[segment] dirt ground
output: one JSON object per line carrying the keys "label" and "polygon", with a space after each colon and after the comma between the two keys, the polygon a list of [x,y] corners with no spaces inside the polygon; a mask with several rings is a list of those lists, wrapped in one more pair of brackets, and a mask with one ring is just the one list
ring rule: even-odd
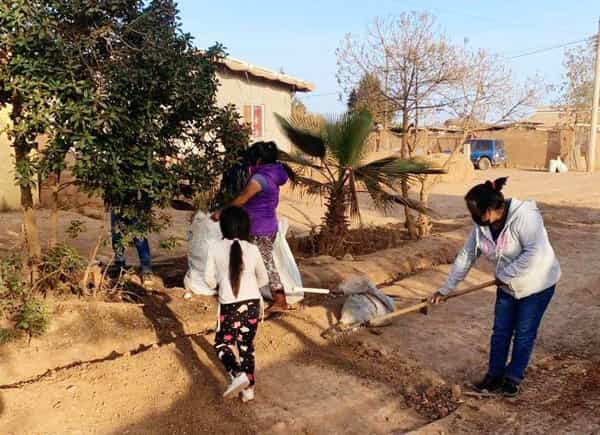
{"label": "dirt ground", "polygon": [[[215,301],[197,296],[190,302],[182,300],[180,289],[148,291],[141,304],[88,303],[84,301],[53,301],[55,313],[51,330],[46,337],[0,347],[0,359],[7,362],[0,374],[0,433],[169,433],[378,434],[395,433],[600,434],[600,273],[598,256],[600,251],[600,175],[495,170],[476,174],[477,180],[510,174],[507,195],[538,200],[563,269],[563,278],[542,325],[522,395],[518,399],[482,398],[468,396],[468,383],[484,374],[492,320],[494,293],[486,289],[435,308],[427,316],[412,314],[396,319],[392,325],[372,332],[364,331],[337,345],[323,340],[319,334],[333,322],[343,301],[339,298],[312,296],[301,310],[261,324],[257,341],[257,399],[250,405],[220,399],[227,380],[212,352]],[[453,228],[436,236],[437,243],[456,244],[469,226],[461,196],[474,181],[437,186],[431,204],[444,218],[439,224]],[[400,304],[407,305],[433,292],[443,281],[449,265],[427,266],[423,270],[385,286],[386,293],[396,295]],[[289,218],[298,234],[318,222],[320,203],[286,193],[279,213]],[[63,213],[60,220],[66,224],[76,218],[86,222],[89,231],[76,241],[82,252],[88,252],[100,233],[101,221],[74,213]],[[0,245],[8,250],[19,228],[19,214],[0,214]],[[365,200],[365,221],[372,224],[395,223],[403,217],[399,210],[382,218]],[[188,215],[176,212],[172,233],[183,241],[175,255],[184,254]],[[470,275],[465,285],[491,279],[490,267],[482,262]],[[382,263],[402,262],[395,250],[380,253]],[[156,244],[164,234],[152,238],[155,256],[165,258],[173,253],[160,252]],[[307,261],[299,263],[303,272],[319,268]],[[355,259],[355,269],[368,266],[366,259]],[[416,252],[423,248],[417,243],[404,248]],[[7,369],[21,362],[23,372]],[[110,256],[110,249],[106,246],[101,255]]]}

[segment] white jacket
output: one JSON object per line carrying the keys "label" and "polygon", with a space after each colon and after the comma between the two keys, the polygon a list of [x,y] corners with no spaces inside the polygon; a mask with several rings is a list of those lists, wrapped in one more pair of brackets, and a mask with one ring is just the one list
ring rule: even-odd
{"label": "white jacket", "polygon": [[556,284],[561,276],[560,266],[547,234],[541,214],[534,201],[522,201],[512,198],[505,225],[495,243],[488,226],[475,225],[463,247],[454,262],[445,285],[438,291],[444,295],[449,294],[464,279],[478,257],[482,255],[496,264],[496,277],[509,287],[503,289],[517,299],[521,299],[544,290]]}
{"label": "white jacket", "polygon": [[233,241],[228,239],[223,239],[210,244],[205,272],[205,280],[210,288],[214,288],[219,287],[218,296],[220,304],[236,303],[242,301],[256,299],[261,299],[261,294],[259,289],[264,286],[268,285],[269,281],[268,274],[261,255],[257,246],[245,241],[240,241],[244,266],[241,276],[239,292],[237,297],[234,295],[229,278],[229,265],[230,251]]}

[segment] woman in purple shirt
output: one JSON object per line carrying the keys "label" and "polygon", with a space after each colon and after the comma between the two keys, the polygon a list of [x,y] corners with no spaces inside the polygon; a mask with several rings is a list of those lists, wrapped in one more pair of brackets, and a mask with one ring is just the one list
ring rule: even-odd
{"label": "woman in purple shirt", "polygon": [[[284,166],[277,161],[278,151],[275,142],[256,142],[249,150],[250,161],[252,165],[250,169],[250,179],[244,191],[228,205],[232,206],[243,207],[250,217],[251,229],[251,241],[257,245],[262,256],[269,276],[269,285],[274,302],[268,307],[267,312],[271,313],[284,311],[289,309],[280,277],[273,260],[273,246],[278,230],[278,224],[276,210],[279,203],[279,194],[280,186],[284,185],[289,179],[288,172]],[[212,215],[213,220],[218,221],[222,211],[219,210]]]}

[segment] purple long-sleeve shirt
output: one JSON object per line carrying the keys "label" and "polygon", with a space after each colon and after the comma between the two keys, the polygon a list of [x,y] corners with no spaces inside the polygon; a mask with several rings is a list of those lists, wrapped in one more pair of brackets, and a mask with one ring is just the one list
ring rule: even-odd
{"label": "purple long-sleeve shirt", "polygon": [[261,191],[254,196],[245,204],[244,208],[249,216],[251,224],[251,235],[256,236],[262,236],[276,234],[278,226],[276,211],[279,201],[279,195],[280,187],[287,182],[288,176],[283,166],[279,163],[259,165],[252,168],[251,179],[259,183],[261,187]]}

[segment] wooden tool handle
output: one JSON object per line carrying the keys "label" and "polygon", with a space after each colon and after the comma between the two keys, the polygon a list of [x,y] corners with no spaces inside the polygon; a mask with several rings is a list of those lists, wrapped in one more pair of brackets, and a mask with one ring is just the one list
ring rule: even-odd
{"label": "wooden tool handle", "polygon": [[478,285],[472,286],[462,290],[451,293],[446,297],[446,299],[450,299],[452,298],[461,296],[478,290],[496,285],[496,280],[491,280]]}
{"label": "wooden tool handle", "polygon": [[[383,321],[392,319],[402,315],[421,310],[430,306],[429,300],[404,308],[400,309],[384,315],[383,316],[379,316],[371,320],[378,322],[379,323]],[[495,280],[491,281],[485,282],[484,283],[469,287],[459,291],[450,294],[446,299],[462,296],[478,290],[492,286],[496,284]]]}
{"label": "wooden tool handle", "polygon": [[429,302],[425,301],[402,309],[396,310],[390,313],[372,319],[372,321],[377,321],[375,322],[380,323],[383,321],[392,319],[396,317],[416,311],[418,311],[429,306]]}
{"label": "wooden tool handle", "polygon": [[327,294],[331,293],[329,289],[314,288],[300,287],[295,287],[294,289],[296,293],[300,293],[301,292],[305,293],[322,294]]}

